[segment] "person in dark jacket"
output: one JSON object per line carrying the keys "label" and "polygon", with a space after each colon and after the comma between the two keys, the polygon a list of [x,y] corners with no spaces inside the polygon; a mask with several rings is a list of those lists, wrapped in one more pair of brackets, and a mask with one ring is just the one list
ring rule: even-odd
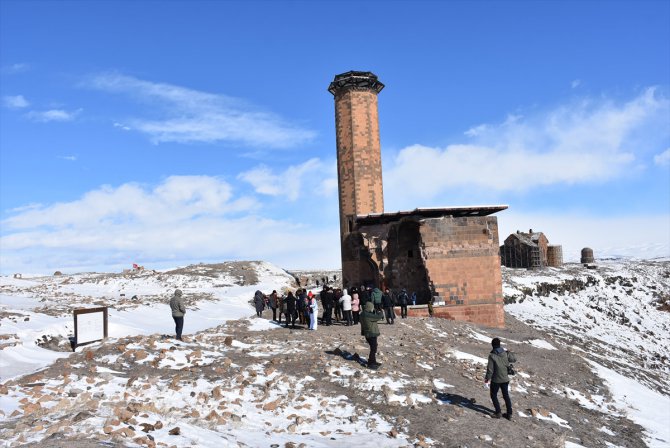
{"label": "person in dark jacket", "polygon": [[394,305],[390,290],[387,287],[382,295],[382,304],[384,311],[386,319],[387,324],[394,324],[395,315],[393,309]]}
{"label": "person in dark jacket", "polygon": [[407,308],[409,300],[409,297],[406,291],[406,289],[402,289],[400,294],[398,296],[398,301],[401,308],[401,317],[402,319],[407,318]]}
{"label": "person in dark jacket", "polygon": [[296,299],[292,291],[289,291],[285,299],[284,300],[286,320],[286,328],[288,328],[290,323],[292,328],[296,328],[295,325],[295,321],[297,316],[296,313]]}
{"label": "person in dark jacket", "polygon": [[372,302],[367,302],[363,311],[360,316],[361,328],[361,333],[365,338],[370,347],[370,353],[368,357],[367,367],[376,370],[381,364],[377,363],[376,358],[377,348],[378,346],[377,339],[380,334],[377,322],[383,318],[380,313],[375,312],[374,306]]}
{"label": "person in dark jacket", "polygon": [[382,291],[378,288],[375,287],[371,292],[370,295],[372,301],[374,305],[375,310],[377,311],[381,311],[382,309]]}
{"label": "person in dark jacket", "polygon": [[[503,349],[499,338],[494,338],[492,341],[493,350],[489,353],[487,369],[485,377],[485,384],[490,385],[490,396],[495,409],[494,418],[499,418],[503,415],[507,420],[512,420],[512,405],[509,393],[509,385],[508,368],[510,364],[516,361],[514,354]],[[506,413],[501,416],[501,408],[497,396],[500,389],[506,406]]]}
{"label": "person in dark jacket", "polygon": [[334,301],[334,293],[331,288],[326,286],[321,293],[321,298],[323,309],[322,319],[322,323],[327,326],[332,325],[332,316]]}
{"label": "person in dark jacket", "polygon": [[277,315],[276,317],[277,311],[277,303],[278,299],[277,292],[276,290],[273,290],[269,298],[269,305],[272,310],[273,316],[273,321],[277,321]]}
{"label": "person in dark jacket", "polygon": [[259,290],[258,289],[255,293],[254,298],[254,304],[257,316],[257,317],[261,317],[262,316],[262,312],[264,308],[265,302],[265,298],[263,293]]}
{"label": "person in dark jacket", "polygon": [[344,317],[343,308],[342,310],[342,305],[340,302],[340,298],[341,298],[343,294],[341,289],[338,288],[334,290],[334,307],[333,305],[335,317],[336,322],[340,322]]}
{"label": "person in dark jacket", "polygon": [[300,289],[297,293],[296,304],[296,309],[297,311],[299,324],[304,325],[306,322],[305,316],[306,302],[307,296],[304,289]]}
{"label": "person in dark jacket", "polygon": [[173,319],[175,324],[176,339],[182,341],[182,333],[184,320],[184,316],[186,311],[184,304],[181,290],[176,289],[170,301],[170,305]]}

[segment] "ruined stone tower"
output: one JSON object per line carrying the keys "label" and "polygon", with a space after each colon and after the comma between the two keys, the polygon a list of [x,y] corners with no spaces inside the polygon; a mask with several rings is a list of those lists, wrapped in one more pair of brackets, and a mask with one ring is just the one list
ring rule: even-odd
{"label": "ruined stone tower", "polygon": [[489,216],[505,209],[507,205],[430,208],[419,208],[409,211],[385,212],[383,202],[381,152],[377,104],[377,95],[385,87],[372,72],[351,71],[336,76],[328,89],[335,97],[336,137],[338,168],[342,268],[342,283],[345,288],[362,285],[384,287],[397,291],[404,288],[417,294],[417,306],[410,307],[409,314],[417,316],[428,314],[427,303],[433,303],[433,316],[473,322],[495,327],[504,327],[504,318],[497,217]]}
{"label": "ruined stone tower", "polygon": [[345,240],[345,235],[353,230],[355,216],[384,212],[383,197],[381,156],[377,100],[377,95],[385,87],[372,72],[350,71],[336,76],[328,89],[335,97],[336,133],[341,241]]}

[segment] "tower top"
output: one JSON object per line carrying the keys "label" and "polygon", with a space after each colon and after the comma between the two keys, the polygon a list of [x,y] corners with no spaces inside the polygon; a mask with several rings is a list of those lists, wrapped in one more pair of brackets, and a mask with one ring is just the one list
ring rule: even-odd
{"label": "tower top", "polygon": [[377,76],[371,72],[355,71],[351,71],[334,76],[334,80],[330,84],[328,90],[330,93],[336,96],[341,92],[348,90],[370,90],[379,93],[384,88],[384,84],[379,81]]}

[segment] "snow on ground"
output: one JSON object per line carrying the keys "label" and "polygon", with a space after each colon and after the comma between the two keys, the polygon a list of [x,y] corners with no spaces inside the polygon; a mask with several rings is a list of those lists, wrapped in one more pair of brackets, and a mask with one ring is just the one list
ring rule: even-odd
{"label": "snow on ground", "polygon": [[624,376],[595,362],[589,361],[596,373],[605,380],[614,398],[616,404],[620,411],[626,413],[628,417],[645,428],[648,436],[646,442],[651,447],[670,447],[670,397],[649,389],[641,385],[634,380]]}
{"label": "snow on ground", "polygon": [[[670,272],[668,262],[628,262],[617,260],[599,263],[597,270],[575,265],[536,271],[502,269],[507,313],[547,333],[545,338],[504,342],[525,343],[544,350],[573,350],[589,361],[595,371],[607,383],[618,411],[644,427],[649,447],[670,445],[670,397],[670,312],[658,310],[670,298]],[[187,300],[186,334],[216,327],[229,320],[247,318],[254,313],[249,301],[257,289],[267,292],[289,285],[291,278],[283,271],[266,263],[251,264],[258,283],[243,281],[245,273],[216,273],[208,266],[184,268],[191,271],[147,272],[136,275],[82,274],[56,277],[0,278],[0,381],[35,371],[70,353],[44,349],[37,343],[46,336],[63,339],[73,336],[72,310],[81,307],[109,306],[109,333],[112,341],[127,336],[172,334],[173,326],[168,301],[175,288],[181,288]],[[160,359],[151,354],[139,364],[157,363],[160,367],[177,371],[192,366],[211,366],[228,350],[248,351],[259,363],[244,370],[243,377],[230,382],[239,401],[234,415],[258,412],[258,394],[251,369],[267,369],[267,359],[278,353],[279,347],[269,343],[252,354],[250,344],[234,340],[229,347],[206,347],[207,341],[225,336],[214,332],[202,336],[204,346],[195,360],[188,344]],[[335,437],[331,444],[326,437],[305,435],[303,439],[308,446],[338,446],[343,429],[339,425],[355,411],[345,397],[323,397],[314,395],[301,404],[286,402],[280,412],[264,412],[265,426],[286,429],[286,412]],[[362,374],[343,364],[332,364],[327,373],[331,381],[362,391],[383,390],[387,400],[402,406],[419,406],[432,400],[427,395],[406,390],[410,380],[399,375],[387,376]],[[223,433],[215,428],[205,431],[179,418],[183,434],[177,444],[199,444],[205,446],[236,446],[237,439],[251,446],[268,444],[267,432],[253,422],[228,425]],[[196,399],[175,390],[165,395],[166,384],[143,385],[158,398],[155,405],[163,410],[186,405],[199,415],[211,415],[215,408],[197,398],[217,386],[203,379],[196,382]],[[103,379],[105,395],[122,400],[129,380],[115,366],[121,355],[102,357],[95,375]],[[377,446],[377,437],[392,427],[369,410],[353,425],[347,419],[347,430],[360,436],[373,428],[369,438],[358,438],[357,446]],[[565,395],[585,408],[602,412],[611,412],[609,397],[590,395],[568,388],[551,392]],[[7,417],[19,409],[21,396],[0,395],[0,411]],[[451,348],[447,356],[470,364],[485,365],[487,359]],[[248,328],[256,332],[278,327],[266,319],[248,319]],[[528,375],[520,371],[513,391],[528,394]],[[568,421],[553,413],[533,415],[568,429]],[[314,378],[282,378],[281,384],[293,384],[299,389]],[[86,390],[91,377],[72,377],[72,388]],[[492,336],[480,329],[467,335],[478,342],[490,342]],[[433,379],[426,390],[453,387],[442,379]],[[425,327],[439,340],[450,336],[427,322]],[[318,428],[323,405],[329,410],[329,422]],[[388,442],[399,446],[408,442],[402,434]],[[87,424],[104,424],[110,416],[100,416],[100,421],[86,419]],[[169,344],[156,341],[155,348],[167,352]],[[429,372],[433,367],[422,360],[415,364]],[[155,433],[162,438],[174,420]],[[145,424],[157,417],[148,410]],[[271,402],[275,395],[263,396],[263,403]],[[60,405],[45,401],[43,408]],[[566,447],[579,445],[566,441]],[[600,428],[605,435],[611,430]]]}
{"label": "snow on ground", "polygon": [[[573,265],[536,271],[503,268],[504,293],[507,312],[519,319],[550,334],[558,346],[543,340],[524,341],[536,347],[548,349],[568,349],[582,354],[591,364],[597,373],[608,385],[618,410],[645,428],[649,447],[670,446],[670,315],[668,304],[670,297],[670,266],[667,261],[638,261],[610,260],[597,263],[596,269],[587,269],[580,265]],[[564,390],[567,396],[578,401],[584,407],[605,411],[605,397],[598,396],[586,397],[574,390]]]}
{"label": "snow on ground", "polygon": [[[184,333],[193,333],[217,326],[229,320],[245,318],[254,312],[248,303],[256,290],[268,292],[290,285],[291,277],[282,270],[267,263],[260,262],[253,265],[258,277],[258,284],[239,286],[237,278],[223,274],[218,276],[185,274],[145,273],[137,275],[84,274],[26,279],[0,276],[0,335],[14,335],[17,343],[0,351],[0,381],[39,370],[60,357],[68,356],[66,352],[56,352],[42,348],[35,342],[43,336],[55,336],[64,339],[74,336],[72,309],[87,308],[109,305],[108,334],[111,339],[136,335],[169,334],[175,332],[168,301],[176,288],[182,289],[187,305],[184,327]],[[259,331],[268,328],[265,320],[254,320]],[[8,294],[19,291],[19,295]],[[140,297],[133,301],[132,296]]]}

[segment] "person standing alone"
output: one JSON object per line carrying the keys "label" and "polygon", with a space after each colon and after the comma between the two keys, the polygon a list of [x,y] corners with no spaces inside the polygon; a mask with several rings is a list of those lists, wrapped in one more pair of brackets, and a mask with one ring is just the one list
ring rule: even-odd
{"label": "person standing alone", "polygon": [[378,324],[377,322],[383,318],[381,313],[376,313],[373,302],[366,302],[364,309],[360,316],[361,326],[361,333],[366,339],[370,347],[370,353],[368,357],[367,367],[374,370],[378,369],[381,364],[377,363],[376,358],[377,348],[378,346],[377,339],[380,334]]}
{"label": "person standing alone", "polygon": [[408,295],[407,294],[406,289],[402,289],[401,293],[398,296],[398,301],[401,308],[401,317],[402,319],[407,318],[407,307],[409,299]]}
{"label": "person standing alone", "polygon": [[[494,338],[491,343],[493,351],[489,352],[487,369],[485,377],[485,384],[490,385],[490,396],[495,409],[494,418],[499,418],[503,416],[508,420],[512,420],[512,405],[509,393],[509,383],[508,368],[516,359],[513,353],[504,350],[501,346],[501,342],[499,338]],[[507,412],[503,415],[501,413],[501,407],[497,395],[501,389]]]}
{"label": "person standing alone", "polygon": [[176,339],[182,341],[182,333],[184,320],[184,316],[186,311],[183,301],[182,292],[180,289],[176,289],[170,301],[170,305],[173,319],[175,324]]}

